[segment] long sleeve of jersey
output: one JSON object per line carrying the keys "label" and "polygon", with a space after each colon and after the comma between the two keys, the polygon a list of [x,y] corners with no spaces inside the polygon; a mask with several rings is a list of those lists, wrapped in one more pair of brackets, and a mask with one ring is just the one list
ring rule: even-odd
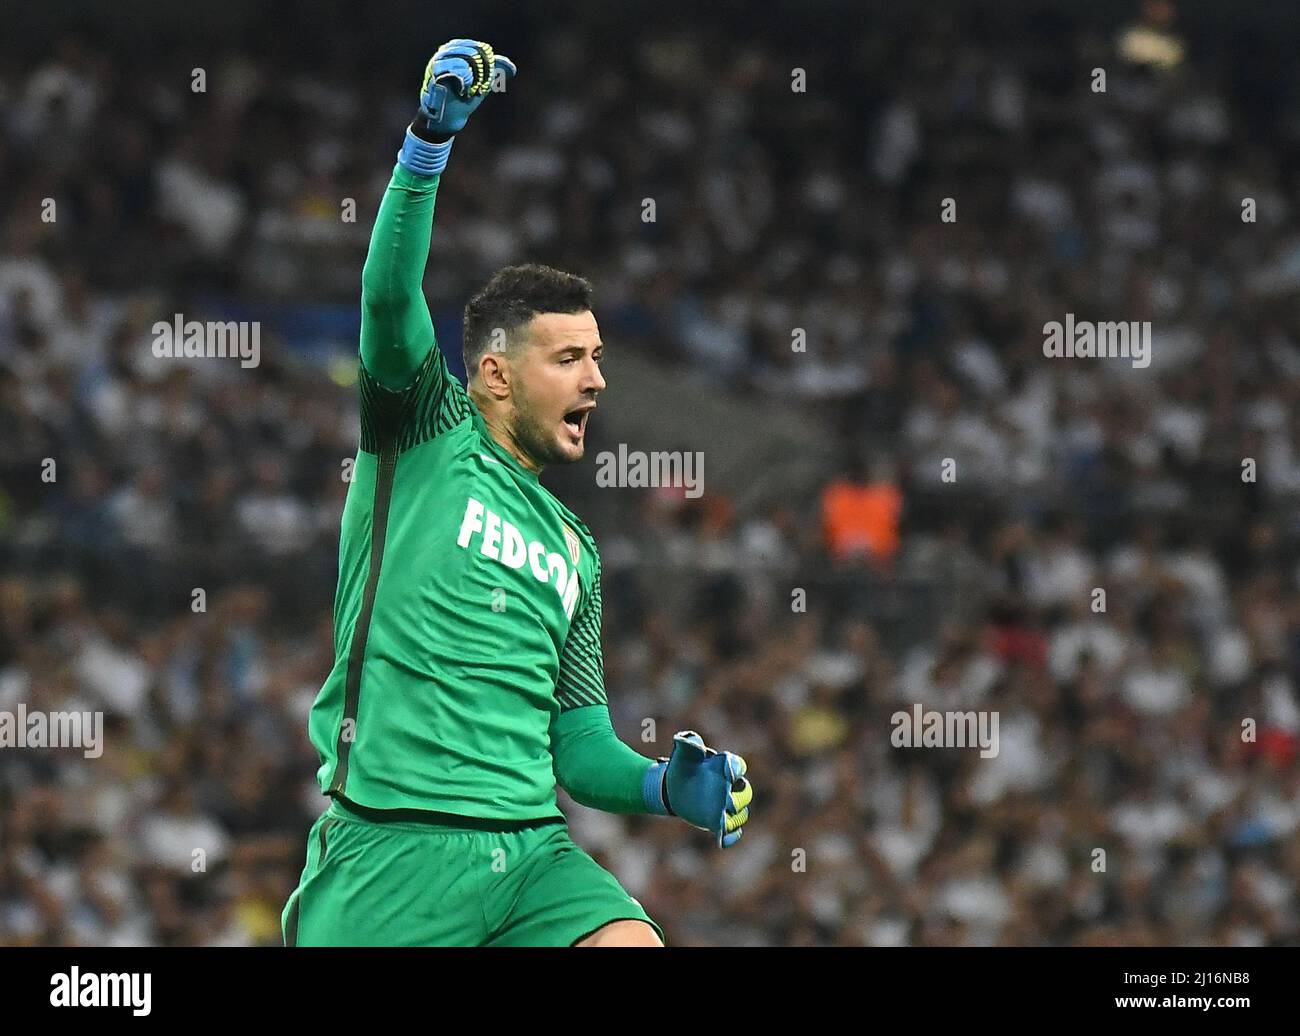
{"label": "long sleeve of jersey", "polygon": [[647,813],[642,790],[645,773],[656,761],[639,754],[619,739],[612,726],[605,690],[601,642],[602,602],[599,561],[595,578],[585,605],[575,617],[561,656],[556,694],[561,710],[550,731],[556,781],[580,804],[612,813]]}
{"label": "long sleeve of jersey", "polygon": [[397,165],[380,204],[363,270],[360,351],[363,367],[384,387],[397,392],[408,386],[435,345],[432,320],[421,287],[429,252],[436,195],[440,177],[420,177]]}
{"label": "long sleeve of jersey", "polygon": [[647,813],[642,791],[646,773],[654,764],[655,760],[642,756],[623,742],[614,731],[607,705],[601,704],[571,709],[561,714],[552,724],[551,745],[556,780],[577,803],[610,813]]}
{"label": "long sleeve of jersey", "polygon": [[436,341],[431,316],[421,287],[428,257],[439,177],[419,177],[397,164],[381,201],[363,270],[359,377],[362,450],[378,453],[387,446],[400,453],[449,430],[470,415],[471,405],[463,387],[450,373]]}

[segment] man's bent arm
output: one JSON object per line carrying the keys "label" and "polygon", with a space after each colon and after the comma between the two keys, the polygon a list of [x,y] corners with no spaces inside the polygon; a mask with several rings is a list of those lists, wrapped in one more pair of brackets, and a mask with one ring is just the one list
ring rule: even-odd
{"label": "man's bent arm", "polygon": [[577,803],[606,812],[626,814],[653,812],[646,801],[644,790],[646,775],[655,764],[655,760],[641,755],[620,740],[613,728],[608,707],[602,704],[571,709],[561,714],[551,726],[551,744],[556,780]]}
{"label": "man's bent arm", "polygon": [[612,813],[657,813],[658,795],[647,797],[646,778],[656,761],[640,755],[619,739],[611,723],[605,688],[601,642],[602,601],[599,556],[591,591],[573,622],[561,655],[556,695],[561,712],[551,725],[551,748],[556,781],[580,804]]}

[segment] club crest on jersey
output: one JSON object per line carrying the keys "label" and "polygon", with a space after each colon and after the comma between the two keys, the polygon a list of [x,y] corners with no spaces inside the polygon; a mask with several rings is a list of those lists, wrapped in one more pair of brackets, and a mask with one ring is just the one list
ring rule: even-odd
{"label": "club crest on jersey", "polygon": [[573,565],[569,567],[563,555],[548,550],[537,540],[526,541],[521,531],[475,498],[469,497],[458,535],[457,544],[461,549],[469,549],[476,534],[481,534],[480,554],[515,570],[528,569],[537,580],[552,586],[560,597],[566,616],[572,619],[580,594],[580,581],[577,565],[579,544],[576,535],[566,527],[564,531]]}
{"label": "club crest on jersey", "polygon": [[562,526],[571,561],[576,570],[578,564],[580,553],[580,541],[576,533],[566,525]]}

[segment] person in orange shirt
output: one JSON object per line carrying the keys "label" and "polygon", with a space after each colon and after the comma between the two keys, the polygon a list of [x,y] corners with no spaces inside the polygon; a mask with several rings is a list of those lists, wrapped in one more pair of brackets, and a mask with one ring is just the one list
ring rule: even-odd
{"label": "person in orange shirt", "polygon": [[860,459],[854,458],[842,473],[823,489],[821,502],[823,534],[830,553],[837,561],[863,556],[875,564],[883,566],[891,562],[900,544],[899,527],[903,502],[902,493],[896,484],[881,472],[869,472]]}

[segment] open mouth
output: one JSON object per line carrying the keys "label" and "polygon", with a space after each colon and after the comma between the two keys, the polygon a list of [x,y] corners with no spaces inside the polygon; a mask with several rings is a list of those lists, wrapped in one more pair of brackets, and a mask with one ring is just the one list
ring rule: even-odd
{"label": "open mouth", "polygon": [[590,412],[594,408],[594,404],[575,409],[565,414],[563,422],[570,433],[574,438],[581,438],[584,434],[588,416]]}

